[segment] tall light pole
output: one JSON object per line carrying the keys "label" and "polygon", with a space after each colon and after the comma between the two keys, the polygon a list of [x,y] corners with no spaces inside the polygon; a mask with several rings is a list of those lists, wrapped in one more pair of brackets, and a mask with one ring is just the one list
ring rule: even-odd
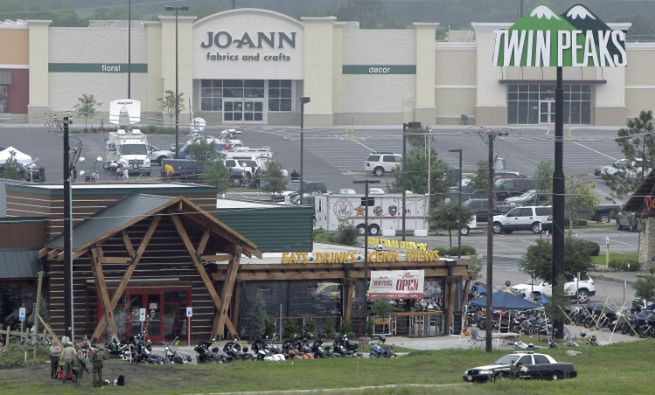
{"label": "tall light pole", "polygon": [[165,9],[167,11],[175,11],[175,158],[178,159],[179,157],[179,76],[178,35],[178,21],[179,11],[188,11],[190,7],[186,6],[166,6]]}
{"label": "tall light pole", "polygon": [[63,162],[64,224],[64,306],[65,333],[74,343],[74,323],[73,282],[72,236],[72,223],[71,219],[72,213],[71,174],[70,146],[69,137],[69,116],[63,117],[63,147],[64,151]]}
{"label": "tall light pole", "polygon": [[450,149],[449,152],[454,153],[458,153],[459,159],[459,167],[458,196],[458,216],[457,220],[458,228],[458,258],[461,258],[461,229],[462,225],[461,222],[461,214],[462,192],[462,149],[460,148],[458,149]]}
{"label": "tall light pole", "polygon": [[131,4],[132,0],[128,0],[128,58],[127,77],[128,81],[127,82],[127,98],[130,99],[131,97]]}
{"label": "tall light pole", "polygon": [[303,204],[304,182],[304,108],[305,104],[310,103],[312,98],[303,96],[300,102],[301,107],[300,120],[300,174],[299,197],[299,204],[302,205]]}

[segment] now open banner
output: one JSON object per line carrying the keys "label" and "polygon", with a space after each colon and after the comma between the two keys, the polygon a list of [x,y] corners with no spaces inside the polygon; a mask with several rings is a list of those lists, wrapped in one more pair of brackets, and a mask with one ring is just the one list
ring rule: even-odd
{"label": "now open banner", "polygon": [[624,31],[612,29],[596,15],[582,4],[576,4],[560,15],[544,4],[537,6],[507,29],[495,31],[496,36],[493,61],[496,66],[533,67],[623,67],[627,65],[627,57],[625,47],[626,35]]}
{"label": "now open banner", "polygon": [[367,295],[369,300],[374,300],[381,297],[386,297],[390,299],[424,299],[424,270],[395,270],[393,271],[372,271],[370,283]]}

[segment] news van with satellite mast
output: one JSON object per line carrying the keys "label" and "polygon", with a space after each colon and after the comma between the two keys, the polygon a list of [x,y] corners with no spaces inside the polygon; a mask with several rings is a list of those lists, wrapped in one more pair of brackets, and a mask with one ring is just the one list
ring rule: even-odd
{"label": "news van with satellite mast", "polygon": [[117,131],[108,133],[108,138],[106,142],[107,161],[103,167],[116,173],[144,175],[148,176],[151,175],[151,161],[148,156],[148,143],[147,136],[138,129],[134,129],[130,126],[140,122],[141,110],[141,105],[140,101],[132,99],[118,99],[110,103],[109,121],[111,124],[120,125],[120,127]]}

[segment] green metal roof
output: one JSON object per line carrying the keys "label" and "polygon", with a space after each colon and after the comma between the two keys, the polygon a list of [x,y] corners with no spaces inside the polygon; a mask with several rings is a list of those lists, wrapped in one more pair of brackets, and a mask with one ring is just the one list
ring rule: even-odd
{"label": "green metal roof", "polygon": [[312,251],[312,232],[314,211],[313,207],[303,206],[263,205],[259,209],[255,203],[251,207],[219,208],[216,213],[217,218],[255,243],[261,252],[307,252]]}
{"label": "green metal roof", "polygon": [[[172,196],[162,196],[142,194],[134,194],[122,200],[118,201],[95,214],[91,217],[76,225],[73,229],[73,250],[76,251],[80,247],[109,233],[122,229],[132,221],[138,217],[142,217],[175,200],[176,198]],[[60,249],[64,249],[64,240],[63,235],[59,235],[46,243],[46,247]]]}
{"label": "green metal roof", "polygon": [[42,265],[38,255],[38,251],[34,250],[10,249],[0,249],[0,280],[15,279],[29,279],[38,277],[38,272],[42,270]]}

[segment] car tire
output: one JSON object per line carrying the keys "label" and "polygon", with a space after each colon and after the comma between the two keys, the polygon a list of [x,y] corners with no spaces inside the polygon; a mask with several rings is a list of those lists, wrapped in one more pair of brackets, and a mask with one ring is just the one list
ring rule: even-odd
{"label": "car tire", "polygon": [[501,381],[503,381],[505,379],[505,375],[501,372],[497,374],[496,374],[493,379],[494,382]]}
{"label": "car tire", "polygon": [[380,228],[378,225],[374,224],[370,225],[369,224],[368,233],[368,234],[372,236],[376,236],[380,234]]}
{"label": "car tire", "polygon": [[366,228],[364,224],[360,224],[356,226],[356,228],[358,235],[365,235],[366,231]]}
{"label": "car tire", "polygon": [[559,372],[554,372],[550,374],[550,379],[554,381],[559,380],[561,376]]}
{"label": "car tire", "polygon": [[599,221],[600,222],[606,224],[610,222],[610,218],[609,214],[604,214],[600,216]]}
{"label": "car tire", "polygon": [[541,223],[539,222],[535,222],[531,225],[531,229],[534,234],[538,234],[542,233]]}
{"label": "car tire", "polygon": [[379,176],[383,176],[385,172],[383,167],[377,166],[373,171],[374,175]]}
{"label": "car tire", "polygon": [[460,235],[465,236],[469,235],[470,233],[470,228],[466,225],[460,228]]}
{"label": "car tire", "polygon": [[510,229],[504,228],[503,231],[505,234],[509,234],[513,233],[513,229]]}
{"label": "car tire", "polygon": [[589,293],[587,289],[579,289],[577,293],[577,299],[578,303],[583,304],[589,302]]}
{"label": "car tire", "polygon": [[493,233],[496,234],[500,234],[503,232],[503,228],[502,224],[498,222],[494,222],[492,226],[493,226]]}

